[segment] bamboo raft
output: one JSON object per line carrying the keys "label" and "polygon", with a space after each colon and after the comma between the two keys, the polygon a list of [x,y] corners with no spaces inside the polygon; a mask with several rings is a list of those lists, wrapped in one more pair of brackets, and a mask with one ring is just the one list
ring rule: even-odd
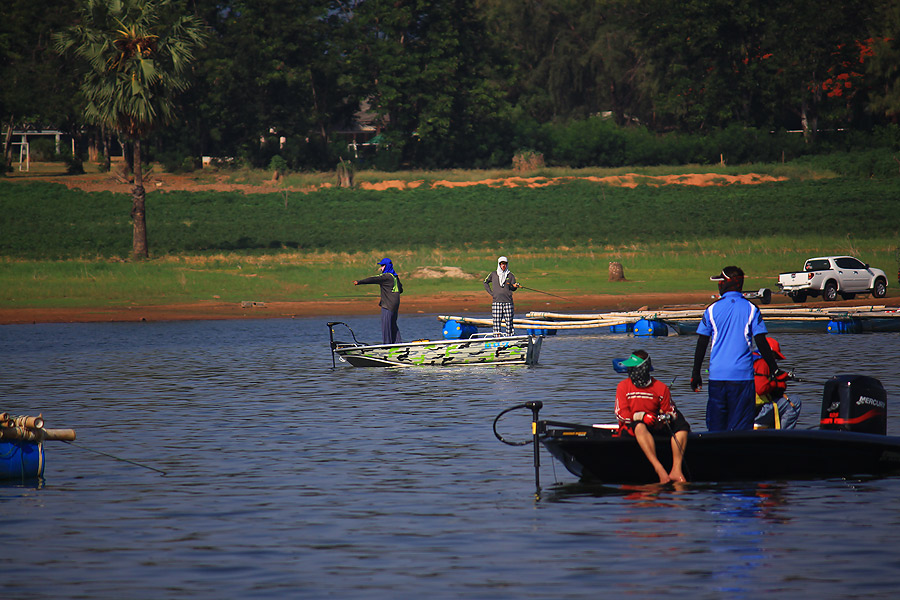
{"label": "bamboo raft", "polygon": [[[880,306],[810,308],[760,308],[768,329],[772,332],[826,332],[832,323],[849,323],[846,333],[900,331],[900,308]],[[608,328],[625,325],[633,325],[641,320],[662,322],[678,334],[695,334],[705,309],[655,310],[578,314],[543,312],[529,312],[522,318],[514,318],[514,326],[530,329],[565,330]],[[437,318],[444,323],[451,320],[480,327],[492,327],[492,319],[442,315]]]}

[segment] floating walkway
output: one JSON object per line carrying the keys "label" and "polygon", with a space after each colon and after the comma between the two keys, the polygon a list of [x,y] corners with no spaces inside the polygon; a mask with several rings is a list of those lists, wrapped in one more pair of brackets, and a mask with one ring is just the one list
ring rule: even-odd
{"label": "floating walkway", "polygon": [[[573,314],[542,312],[529,312],[522,318],[514,318],[514,325],[537,333],[552,332],[557,330],[602,329],[616,333],[635,333],[639,335],[668,335],[668,329],[677,334],[696,334],[704,309],[633,311],[586,314]],[[794,332],[849,333],[880,332],[900,332],[900,307],[876,306],[811,308],[760,308],[768,330],[772,333]],[[452,322],[477,327],[492,327],[492,319],[442,315],[437,318],[444,323]]]}

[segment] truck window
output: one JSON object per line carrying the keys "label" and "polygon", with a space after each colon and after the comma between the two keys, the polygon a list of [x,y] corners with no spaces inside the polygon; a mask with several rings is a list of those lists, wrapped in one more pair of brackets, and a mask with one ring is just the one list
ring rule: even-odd
{"label": "truck window", "polygon": [[828,259],[817,259],[815,260],[808,260],[805,265],[804,270],[807,271],[813,271],[828,270],[830,267]]}
{"label": "truck window", "polygon": [[835,263],[839,268],[848,269],[866,269],[865,264],[858,260],[854,258],[848,257],[843,257],[835,259]]}

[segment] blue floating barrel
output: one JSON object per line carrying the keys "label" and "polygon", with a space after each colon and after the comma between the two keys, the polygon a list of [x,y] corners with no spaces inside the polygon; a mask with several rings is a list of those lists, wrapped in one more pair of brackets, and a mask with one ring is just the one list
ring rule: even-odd
{"label": "blue floating barrel", "polygon": [[832,320],[828,322],[827,331],[831,334],[849,334],[862,333],[862,320],[854,318],[850,318],[848,319]]}
{"label": "blue floating barrel", "polygon": [[17,442],[0,442],[0,480],[7,479],[21,480],[38,478],[43,475],[44,461],[43,444],[35,442]]}
{"label": "blue floating barrel", "polygon": [[542,329],[529,328],[527,331],[529,335],[536,336],[544,336],[549,335],[550,330],[546,329]]}
{"label": "blue floating barrel", "polygon": [[608,328],[610,333],[629,333],[633,332],[634,328],[634,323],[622,323],[620,324],[610,325]]}
{"label": "blue floating barrel", "polygon": [[455,320],[448,320],[445,324],[442,333],[444,339],[468,339],[477,332],[477,327],[474,325],[466,323],[461,323]]}
{"label": "blue floating barrel", "polygon": [[663,322],[654,320],[640,319],[634,325],[633,332],[635,336],[668,336],[668,327]]}

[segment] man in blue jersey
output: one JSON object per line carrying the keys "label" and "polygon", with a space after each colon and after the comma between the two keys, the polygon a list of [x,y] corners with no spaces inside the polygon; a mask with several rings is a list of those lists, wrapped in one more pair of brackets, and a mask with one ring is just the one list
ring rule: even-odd
{"label": "man in blue jersey", "polygon": [[755,394],[752,346],[754,342],[773,375],[778,373],[776,362],[766,337],[767,331],[758,308],[742,296],[744,272],[735,266],[726,266],[720,274],[709,278],[718,282],[720,299],[706,308],[697,331],[698,337],[690,385],[695,392],[702,388],[701,366],[707,349],[710,345],[708,400],[706,422],[709,431],[752,430],[755,413]]}

